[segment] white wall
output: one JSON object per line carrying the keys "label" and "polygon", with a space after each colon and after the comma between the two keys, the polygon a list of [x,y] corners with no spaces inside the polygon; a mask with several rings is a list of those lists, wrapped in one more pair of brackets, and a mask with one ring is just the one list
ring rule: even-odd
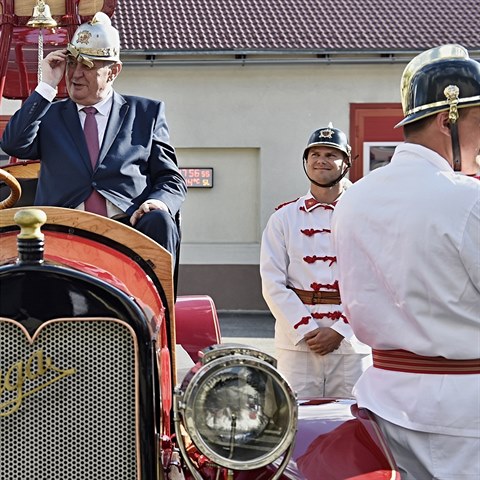
{"label": "white wall", "polygon": [[[224,185],[217,183],[211,192],[190,190],[183,211],[184,238],[181,263],[258,263],[259,244],[264,226],[275,206],[304,194],[309,186],[302,169],[301,156],[311,131],[332,122],[337,127],[349,133],[349,104],[365,102],[400,102],[399,83],[405,64],[367,65],[306,65],[260,66],[256,65],[194,66],[132,66],[127,61],[115,85],[118,92],[154,97],[165,101],[172,143],[179,151],[180,161],[193,166],[211,166],[222,157],[225,161],[221,174],[231,176],[230,187],[224,191]],[[241,195],[236,182],[239,168],[253,178],[244,183],[249,195]],[[221,156],[216,160],[204,156],[196,149],[219,150]],[[241,151],[259,152],[255,161],[249,154],[237,159]],[[198,215],[199,209],[207,209],[209,230],[205,231],[205,214]],[[239,210],[226,201],[227,195],[233,195]],[[225,234],[225,230],[235,234],[233,238]],[[181,156],[188,151],[188,160]],[[251,162],[259,162],[254,168]],[[249,232],[245,237],[243,229]]]}
{"label": "white wall", "polygon": [[187,198],[182,209],[182,237],[181,262],[189,264],[216,264],[233,263],[244,264],[255,263],[258,255],[258,239],[260,235],[259,207],[260,203],[259,173],[260,159],[259,150],[252,148],[177,148],[178,163],[182,167],[213,167],[213,188],[189,188]]}

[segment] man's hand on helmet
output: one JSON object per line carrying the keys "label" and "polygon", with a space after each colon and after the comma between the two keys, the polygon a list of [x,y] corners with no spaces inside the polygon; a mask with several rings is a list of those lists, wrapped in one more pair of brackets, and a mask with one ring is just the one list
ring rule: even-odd
{"label": "man's hand on helmet", "polygon": [[41,64],[42,70],[42,81],[48,84],[54,88],[56,88],[62,79],[64,75],[65,71],[66,63],[68,53],[66,49],[51,52],[43,59]]}

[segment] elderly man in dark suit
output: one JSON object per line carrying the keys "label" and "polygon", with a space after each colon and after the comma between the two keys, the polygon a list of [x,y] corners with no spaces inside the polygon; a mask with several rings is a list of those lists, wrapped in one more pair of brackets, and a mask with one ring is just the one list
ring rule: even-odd
{"label": "elderly man in dark suit", "polygon": [[[41,159],[41,167],[35,204],[82,209],[121,220],[157,241],[175,256],[179,243],[179,231],[176,219],[186,194],[186,185],[178,167],[174,149],[170,144],[163,102],[132,96],[122,96],[112,90],[114,81],[121,71],[119,34],[105,14],[97,13],[91,21],[79,26],[67,48],[49,53],[42,62],[42,81],[8,123],[0,145],[6,153],[18,158]],[[57,87],[64,75],[70,99],[54,102]]]}

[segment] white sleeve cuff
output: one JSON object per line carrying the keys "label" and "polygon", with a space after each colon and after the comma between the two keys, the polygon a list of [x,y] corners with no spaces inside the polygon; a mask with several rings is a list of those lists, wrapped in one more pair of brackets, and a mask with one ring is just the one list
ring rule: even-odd
{"label": "white sleeve cuff", "polygon": [[54,88],[45,82],[41,81],[37,86],[35,90],[38,93],[43,97],[50,102],[52,102],[56,96],[58,91],[56,88]]}
{"label": "white sleeve cuff", "polygon": [[338,333],[348,340],[352,338],[354,335],[353,331],[351,327],[348,323],[346,323],[341,319],[337,321],[329,328],[331,328]]}

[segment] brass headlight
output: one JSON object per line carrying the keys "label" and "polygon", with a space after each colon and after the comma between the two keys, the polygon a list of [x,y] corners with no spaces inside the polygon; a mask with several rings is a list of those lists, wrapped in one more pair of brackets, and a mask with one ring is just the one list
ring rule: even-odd
{"label": "brass headlight", "polygon": [[[221,466],[235,470],[252,470],[269,464],[280,456],[292,445],[296,430],[297,420],[297,408],[295,395],[287,382],[275,368],[276,362],[274,358],[263,352],[240,345],[217,345],[206,350],[200,364],[193,368],[175,394],[175,411],[176,423],[181,423],[199,451],[213,462]],[[177,430],[177,438],[181,435]]]}

